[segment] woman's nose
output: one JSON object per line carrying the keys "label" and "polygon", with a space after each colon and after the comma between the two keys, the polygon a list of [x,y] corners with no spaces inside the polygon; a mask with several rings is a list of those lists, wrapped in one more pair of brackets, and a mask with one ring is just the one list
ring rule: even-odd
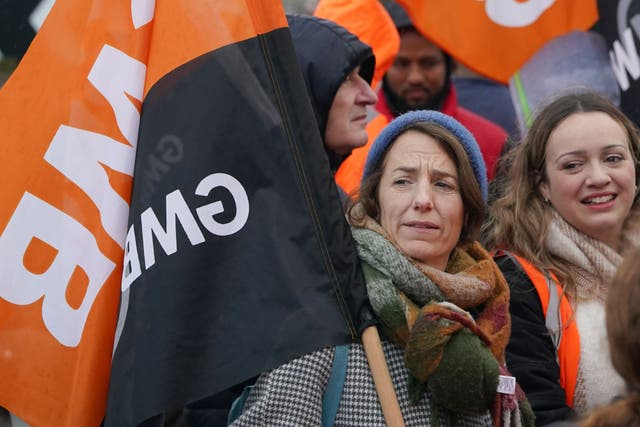
{"label": "woman's nose", "polygon": [[590,167],[587,173],[586,182],[589,185],[598,186],[602,186],[607,184],[612,180],[605,165],[603,165],[599,162],[594,162]]}
{"label": "woman's nose", "polygon": [[416,189],[416,193],[414,199],[414,208],[421,211],[428,210],[433,208],[433,200],[432,195],[430,189],[426,186],[421,185]]}

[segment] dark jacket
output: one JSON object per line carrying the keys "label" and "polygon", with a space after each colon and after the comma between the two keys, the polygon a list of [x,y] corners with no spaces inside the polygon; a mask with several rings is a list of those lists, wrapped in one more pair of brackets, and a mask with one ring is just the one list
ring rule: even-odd
{"label": "dark jacket", "polygon": [[[311,100],[321,137],[324,139],[329,112],[336,94],[346,77],[360,64],[360,74],[369,84],[372,80],[375,66],[375,59],[372,49],[367,45],[361,42],[356,36],[334,22],[315,17],[303,15],[287,15],[289,25],[297,57]],[[344,158],[328,151],[331,168],[335,171]]]}
{"label": "dark jacket", "polygon": [[508,369],[516,378],[526,395],[535,413],[537,426],[542,426],[557,421],[569,419],[575,416],[574,412],[566,403],[565,391],[560,385],[560,370],[556,357],[556,350],[546,327],[541,300],[533,284],[525,273],[508,256],[496,257],[496,262],[510,287],[511,336],[506,351],[506,360]]}

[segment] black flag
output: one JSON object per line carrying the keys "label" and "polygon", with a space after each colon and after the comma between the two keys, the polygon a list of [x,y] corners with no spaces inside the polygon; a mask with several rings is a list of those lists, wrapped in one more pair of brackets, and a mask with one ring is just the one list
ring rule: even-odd
{"label": "black flag", "polygon": [[640,15],[640,1],[634,0],[618,0],[610,1],[598,0],[599,19],[593,28],[594,31],[600,33],[605,39],[608,51],[608,58],[621,94],[621,100],[620,107],[625,114],[638,125],[640,125],[640,105],[638,101],[640,94],[640,26],[638,22]]}
{"label": "black flag", "polygon": [[[124,264],[123,293],[106,418],[106,425],[135,425],[157,414],[167,413],[318,348],[357,340],[360,317],[367,312],[368,303],[355,248],[342,209],[279,1],[263,2],[258,6],[240,1],[249,11],[255,34],[249,38],[237,23],[250,18],[214,12],[206,27],[215,27],[201,38],[225,36],[230,41],[171,70],[148,90],[142,108]],[[228,8],[226,4],[212,2],[210,9]],[[265,22],[278,23],[266,31]]]}

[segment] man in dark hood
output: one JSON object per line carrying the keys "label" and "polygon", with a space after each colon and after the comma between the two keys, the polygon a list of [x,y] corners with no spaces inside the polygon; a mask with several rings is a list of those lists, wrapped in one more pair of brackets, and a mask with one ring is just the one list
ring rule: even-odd
{"label": "man in dark hood", "polygon": [[367,141],[367,134],[365,129],[367,122],[367,107],[376,104],[377,96],[370,86],[375,66],[375,59],[372,49],[347,30],[334,22],[315,17],[300,15],[287,15],[290,30],[298,59],[328,156],[332,170],[335,171],[353,149],[365,145]]}

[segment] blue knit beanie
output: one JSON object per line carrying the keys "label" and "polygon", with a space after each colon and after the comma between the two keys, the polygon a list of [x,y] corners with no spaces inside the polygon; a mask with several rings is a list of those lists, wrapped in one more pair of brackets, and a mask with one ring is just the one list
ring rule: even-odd
{"label": "blue knit beanie", "polygon": [[433,122],[443,127],[453,134],[462,144],[467,154],[485,203],[488,197],[488,183],[485,164],[479,147],[474,137],[465,127],[452,117],[436,111],[428,110],[418,110],[406,113],[399,116],[389,123],[380,133],[370,148],[364,169],[362,180],[369,176],[389,146],[397,137],[401,133],[409,127],[417,123],[426,122]]}

